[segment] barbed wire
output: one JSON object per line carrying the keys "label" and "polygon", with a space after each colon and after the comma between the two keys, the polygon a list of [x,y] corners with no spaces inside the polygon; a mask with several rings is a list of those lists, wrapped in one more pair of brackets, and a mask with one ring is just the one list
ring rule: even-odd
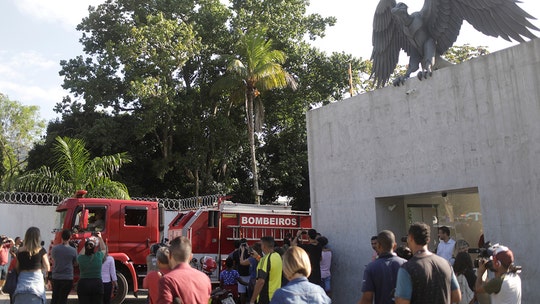
{"label": "barbed wire", "polygon": [[148,198],[132,197],[131,200],[148,201],[156,201],[163,204],[165,210],[172,211],[190,210],[197,209],[201,207],[206,207],[211,206],[218,202],[219,198],[225,196],[222,194],[213,194],[215,195],[210,195],[195,197],[185,198],[181,199],[161,198]]}
{"label": "barbed wire", "polygon": [[64,198],[63,196],[55,194],[47,193],[23,192],[14,192],[0,191],[0,203],[7,204],[13,204],[36,205],[44,205],[55,206],[59,204]]}
{"label": "barbed wire", "polygon": [[[37,205],[50,206],[57,206],[66,198],[60,195],[48,193],[24,192],[18,192],[0,191],[0,204],[7,204]],[[225,196],[222,194],[215,194],[213,195],[207,195],[203,196],[179,199],[167,198],[154,198],[132,197],[131,200],[144,201],[155,201],[163,204],[165,210],[172,211],[176,211],[197,209],[203,207],[211,206],[218,202],[219,198]]]}

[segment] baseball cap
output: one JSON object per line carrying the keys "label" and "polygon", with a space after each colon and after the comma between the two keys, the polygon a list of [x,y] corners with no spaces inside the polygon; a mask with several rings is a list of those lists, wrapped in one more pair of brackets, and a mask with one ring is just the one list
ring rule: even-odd
{"label": "baseball cap", "polygon": [[499,261],[503,266],[507,268],[514,262],[514,258],[513,253],[508,247],[500,245],[501,246],[496,247],[493,253],[493,260],[495,261]]}
{"label": "baseball cap", "polygon": [[87,239],[85,243],[85,247],[89,246],[89,245],[93,247],[96,247],[97,246],[99,242],[98,241],[95,237],[91,237]]}

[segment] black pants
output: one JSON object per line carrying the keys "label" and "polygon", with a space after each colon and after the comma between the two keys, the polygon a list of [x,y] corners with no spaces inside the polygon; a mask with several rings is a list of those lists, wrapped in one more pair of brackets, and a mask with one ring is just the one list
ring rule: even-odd
{"label": "black pants", "polygon": [[103,304],[110,304],[111,300],[112,290],[112,282],[107,282],[109,283],[103,283],[104,294],[103,295]]}
{"label": "black pants", "polygon": [[53,279],[52,282],[52,297],[51,304],[66,304],[68,296],[72,288],[73,284],[73,280],[59,280]]}
{"label": "black pants", "polygon": [[103,304],[103,295],[104,293],[102,281],[101,279],[79,279],[77,286],[77,292],[79,304]]}

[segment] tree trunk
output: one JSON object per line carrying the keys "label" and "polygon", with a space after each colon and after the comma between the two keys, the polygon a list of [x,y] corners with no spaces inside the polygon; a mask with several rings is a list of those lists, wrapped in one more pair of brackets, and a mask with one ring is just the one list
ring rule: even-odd
{"label": "tree trunk", "polygon": [[251,157],[251,161],[253,180],[253,194],[251,194],[255,196],[255,201],[257,205],[260,205],[260,198],[258,194],[259,187],[258,182],[258,172],[256,156],[255,140],[254,125],[254,112],[253,110],[254,88],[247,87],[246,92],[246,96],[245,100],[246,104],[246,120],[248,127],[248,134],[250,147]]}

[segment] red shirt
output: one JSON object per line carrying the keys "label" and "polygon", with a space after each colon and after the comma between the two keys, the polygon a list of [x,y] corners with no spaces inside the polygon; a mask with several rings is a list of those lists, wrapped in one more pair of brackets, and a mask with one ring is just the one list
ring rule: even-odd
{"label": "red shirt", "polygon": [[207,275],[200,271],[191,267],[188,263],[181,263],[159,280],[160,292],[157,304],[168,304],[173,303],[175,297],[179,297],[183,303],[190,304],[208,304],[212,287],[209,277]]}
{"label": "red shirt", "polygon": [[3,266],[7,264],[9,260],[9,252],[11,245],[12,244],[5,244],[0,247],[0,266]]}
{"label": "red shirt", "polygon": [[159,285],[159,281],[162,277],[164,275],[171,271],[167,269],[167,270],[152,271],[147,274],[143,281],[143,288],[144,288],[148,289],[149,299],[150,299],[149,303],[154,304],[158,303],[159,294],[160,292]]}

